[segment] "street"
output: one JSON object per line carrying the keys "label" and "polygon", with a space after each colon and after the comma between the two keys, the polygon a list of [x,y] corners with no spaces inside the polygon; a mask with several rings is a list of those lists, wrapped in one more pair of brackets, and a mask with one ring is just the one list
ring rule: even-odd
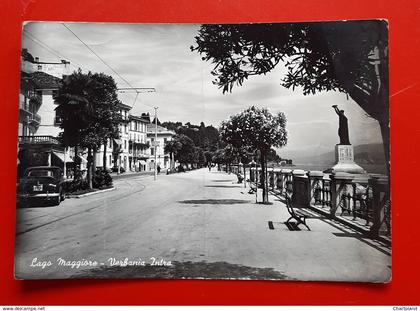
{"label": "street", "polygon": [[115,190],[80,198],[67,199],[58,206],[33,207],[17,209],[15,272],[17,278],[27,279],[44,278],[137,278],[142,277],[276,279],[359,281],[383,282],[390,279],[391,251],[379,242],[370,240],[334,221],[315,214],[307,221],[312,230],[290,231],[283,222],[289,217],[286,208],[276,197],[270,196],[271,205],[255,204],[255,194],[249,194],[242,184],[237,184],[235,175],[217,171],[214,167],[212,172],[205,169],[170,175],[159,175],[156,182],[151,175],[131,176],[114,180]]}

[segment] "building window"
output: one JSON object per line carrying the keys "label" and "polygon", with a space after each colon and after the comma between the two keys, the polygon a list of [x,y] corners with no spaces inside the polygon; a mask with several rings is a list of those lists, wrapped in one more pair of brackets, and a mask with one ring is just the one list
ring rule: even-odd
{"label": "building window", "polygon": [[164,138],[164,144],[165,146],[167,142],[167,138]]}
{"label": "building window", "polygon": [[124,149],[128,148],[127,147],[127,142],[128,141],[124,140]]}
{"label": "building window", "polygon": [[154,154],[154,148],[151,148],[150,150],[151,152],[152,157]]}
{"label": "building window", "polygon": [[42,70],[42,65],[39,65],[37,66],[38,70]]}
{"label": "building window", "polygon": [[113,165],[112,164],[112,157],[113,156],[109,155],[109,166]]}

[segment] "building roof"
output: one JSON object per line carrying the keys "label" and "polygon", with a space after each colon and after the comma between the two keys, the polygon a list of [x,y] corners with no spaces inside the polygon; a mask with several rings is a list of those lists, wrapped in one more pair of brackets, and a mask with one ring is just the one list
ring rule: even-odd
{"label": "building roof", "polygon": [[132,107],[121,102],[119,102],[118,104],[118,108],[119,107],[126,110],[131,110]]}
{"label": "building roof", "polygon": [[[157,133],[160,134],[166,134],[173,135],[176,133],[166,128],[159,125],[157,125]],[[153,134],[155,133],[155,129],[156,125],[151,123],[150,122],[147,126],[147,133],[149,134]]]}
{"label": "building roof", "polygon": [[23,79],[27,79],[35,85],[35,88],[40,89],[57,89],[60,87],[61,83],[61,79],[46,73],[45,72],[37,71],[38,72],[29,73],[21,72],[21,78]]}
{"label": "building roof", "polygon": [[146,123],[150,123],[150,121],[146,119],[141,116],[138,116],[130,114],[129,116],[129,120],[133,120],[140,121]]}

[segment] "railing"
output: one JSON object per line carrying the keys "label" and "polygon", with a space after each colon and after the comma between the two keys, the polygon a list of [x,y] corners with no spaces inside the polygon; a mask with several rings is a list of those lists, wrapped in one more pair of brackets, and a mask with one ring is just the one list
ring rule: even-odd
{"label": "railing", "polygon": [[39,125],[41,121],[41,116],[40,116],[37,114],[32,114],[28,116],[28,123],[37,123]]}
{"label": "railing", "polygon": [[34,93],[31,93],[29,96],[29,102],[34,105],[39,106],[41,105],[42,101],[42,96],[38,94]]}
{"label": "railing", "polygon": [[[340,217],[352,222],[357,226],[365,226],[373,236],[383,235],[390,236],[390,212],[389,185],[387,176],[373,174],[367,175],[341,173],[327,174],[320,171],[307,171],[273,168],[268,170],[268,190],[279,196],[284,197],[293,195],[295,204],[306,206],[311,206],[318,209],[332,218]],[[262,172],[260,168],[250,167],[249,180],[255,184],[258,171],[258,186],[260,186]]]}
{"label": "railing", "polygon": [[54,125],[60,125],[62,122],[62,118],[59,116],[55,116],[54,119]]}
{"label": "railing", "polygon": [[41,135],[43,136],[40,135],[36,136],[19,136],[18,139],[19,143],[31,143],[29,144],[35,143],[33,144],[43,143],[60,144],[58,140],[55,137],[51,136]]}

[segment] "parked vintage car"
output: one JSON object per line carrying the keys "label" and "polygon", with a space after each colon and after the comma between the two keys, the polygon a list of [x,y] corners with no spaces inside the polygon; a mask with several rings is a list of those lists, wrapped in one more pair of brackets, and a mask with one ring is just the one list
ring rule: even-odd
{"label": "parked vintage car", "polygon": [[29,204],[41,201],[54,204],[55,205],[59,205],[61,201],[66,197],[63,188],[63,183],[64,181],[62,169],[58,167],[38,166],[36,167],[30,167],[26,169],[22,178],[21,178],[17,187],[17,204]]}

